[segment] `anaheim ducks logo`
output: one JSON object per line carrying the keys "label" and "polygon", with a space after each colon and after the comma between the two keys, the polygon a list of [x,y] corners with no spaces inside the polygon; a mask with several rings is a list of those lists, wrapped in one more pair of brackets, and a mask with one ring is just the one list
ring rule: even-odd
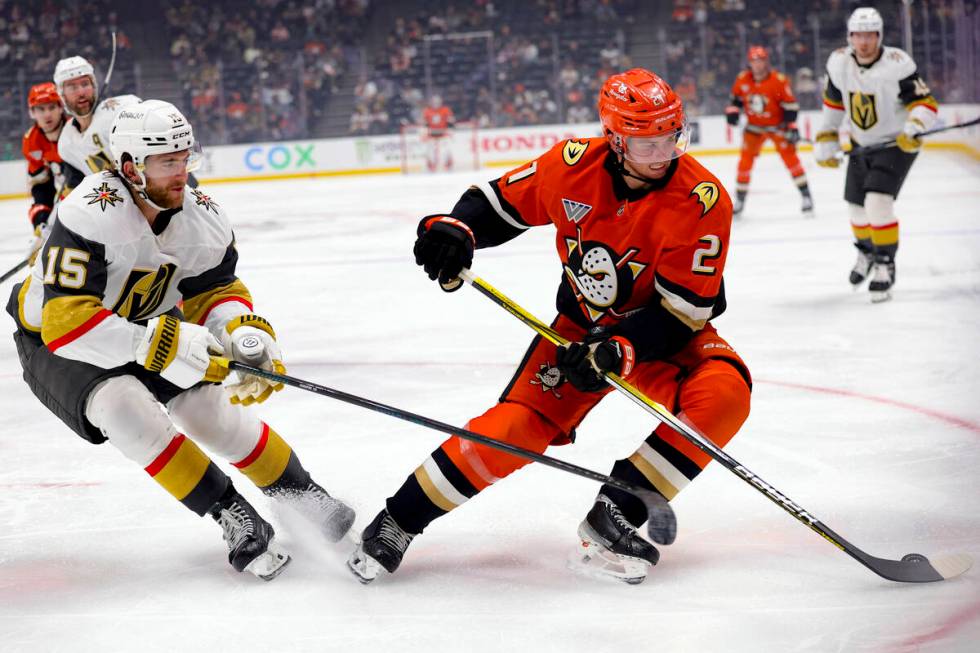
{"label": "anaheim ducks logo", "polygon": [[562,151],[562,156],[565,163],[569,166],[573,166],[578,163],[588,148],[590,143],[586,141],[568,140],[565,144]]}
{"label": "anaheim ducks logo", "polygon": [[558,390],[563,380],[561,373],[558,368],[546,361],[539,366],[539,371],[535,373],[535,378],[530,380],[531,385],[540,385],[542,392],[552,392],[557,400],[563,398]]}
{"label": "anaheim ducks logo", "polygon": [[132,270],[121,292],[118,300],[111,310],[116,313],[132,321],[138,321],[149,318],[159,307],[162,303],[173,279],[176,268],[176,264],[168,263],[155,270],[144,270],[136,269]]}
{"label": "anaheim ducks logo", "polygon": [[874,95],[869,95],[858,92],[850,92],[850,113],[851,121],[859,128],[863,130],[868,130],[878,123],[878,119],[876,105],[876,100]]}
{"label": "anaheim ducks logo", "polygon": [[689,196],[696,196],[703,208],[701,217],[704,217],[713,207],[716,203],[719,197],[719,190],[717,185],[712,182],[701,182],[694,187]]}
{"label": "anaheim ducks logo", "polygon": [[600,242],[581,240],[581,230],[578,230],[577,239],[566,238],[567,260],[564,269],[577,299],[591,320],[596,322],[607,313],[620,316],[618,312],[630,299],[636,279],[648,265],[634,260],[640,250],[632,247],[622,256],[610,247]]}

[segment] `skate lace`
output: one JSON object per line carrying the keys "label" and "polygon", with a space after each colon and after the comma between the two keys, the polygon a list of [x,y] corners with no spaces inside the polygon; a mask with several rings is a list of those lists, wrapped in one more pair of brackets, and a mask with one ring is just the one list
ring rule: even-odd
{"label": "skate lace", "polygon": [[873,281],[886,282],[891,282],[891,272],[887,263],[879,263],[874,266],[873,277]]}
{"label": "skate lace", "polygon": [[234,549],[244,539],[253,535],[255,531],[255,523],[249,511],[244,506],[234,501],[231,505],[221,511],[220,523],[223,529],[223,536],[230,548]]}
{"label": "skate lace", "polygon": [[632,537],[635,532],[635,527],[623,514],[616,504],[611,501],[608,497],[602,496],[598,500],[606,504],[608,513],[625,537]]}
{"label": "skate lace", "polygon": [[380,541],[403,554],[414,537],[414,536],[401,529],[391,518],[386,516],[382,521],[376,536]]}
{"label": "skate lace", "polygon": [[872,260],[870,256],[864,252],[859,250],[857,258],[853,270],[862,274],[866,274],[872,264]]}

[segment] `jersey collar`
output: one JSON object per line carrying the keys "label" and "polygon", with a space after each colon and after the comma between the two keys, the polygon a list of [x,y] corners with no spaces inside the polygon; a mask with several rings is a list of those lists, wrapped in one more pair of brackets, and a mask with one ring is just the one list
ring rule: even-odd
{"label": "jersey collar", "polygon": [[880,46],[878,55],[870,62],[867,64],[863,64],[859,62],[853,49],[851,51],[851,56],[859,68],[869,69],[877,63],[882,57],[884,53],[884,45]]}

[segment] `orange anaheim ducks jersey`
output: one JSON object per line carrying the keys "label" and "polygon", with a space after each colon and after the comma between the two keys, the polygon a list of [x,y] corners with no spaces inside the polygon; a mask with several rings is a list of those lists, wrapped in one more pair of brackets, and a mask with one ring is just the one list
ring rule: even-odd
{"label": "orange anaheim ducks jersey", "polygon": [[452,110],[447,106],[442,106],[438,108],[426,107],[423,111],[423,120],[428,132],[428,136],[440,136],[445,134],[454,121],[454,116]]}
{"label": "orange anaheim ducks jersey", "polygon": [[[50,172],[50,163],[60,164],[62,160],[58,152],[57,141],[51,142],[35,122],[24,134],[22,144],[22,152],[28,164],[28,175],[32,178],[43,174],[46,169]],[[42,183],[47,178],[38,180]]]}
{"label": "orange anaheim ducks jersey", "polygon": [[[689,339],[725,307],[722,277],[728,250],[732,213],[731,199],[717,178],[688,154],[673,161],[666,176],[647,190],[630,190],[615,166],[615,160],[604,137],[561,142],[537,159],[467,192],[451,214],[470,225],[480,248],[509,240],[530,227],[552,224],[556,230],[555,245],[564,272],[557,300],[558,310],[584,327],[603,325],[617,328],[635,344],[639,358],[655,358],[666,353],[657,343],[674,333],[682,340]],[[485,216],[478,206],[481,200],[492,205],[492,217]]]}
{"label": "orange anaheim ducks jersey", "polygon": [[[731,89],[733,104],[744,109],[749,126],[770,127],[794,121],[799,108],[796,98],[793,94],[790,81],[784,74],[772,70],[762,81],[757,81],[750,70],[743,70],[737,77]],[[789,118],[785,115],[788,111],[792,115]]]}

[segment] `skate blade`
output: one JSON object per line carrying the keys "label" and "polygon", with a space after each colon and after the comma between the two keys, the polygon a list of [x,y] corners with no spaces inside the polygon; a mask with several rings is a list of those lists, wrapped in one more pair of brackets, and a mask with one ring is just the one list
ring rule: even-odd
{"label": "skate blade", "polygon": [[802,217],[805,219],[813,219],[815,216],[815,212],[812,210],[806,210],[802,211]]}
{"label": "skate blade", "polygon": [[871,303],[881,303],[892,299],[892,295],[890,291],[870,291],[871,299]]}
{"label": "skate blade", "polygon": [[348,559],[347,563],[347,567],[360,583],[366,585],[375,580],[383,568],[379,563],[362,552],[359,547],[351,555]]}
{"label": "skate blade", "polygon": [[606,580],[615,580],[629,584],[639,584],[645,580],[650,565],[647,561],[610,552],[599,544],[582,539],[579,546],[568,557],[567,566],[570,570],[579,575]]}
{"label": "skate blade", "polygon": [[279,575],[291,561],[291,557],[273,540],[269,542],[267,550],[251,561],[243,570],[246,571],[265,581],[271,581]]}

